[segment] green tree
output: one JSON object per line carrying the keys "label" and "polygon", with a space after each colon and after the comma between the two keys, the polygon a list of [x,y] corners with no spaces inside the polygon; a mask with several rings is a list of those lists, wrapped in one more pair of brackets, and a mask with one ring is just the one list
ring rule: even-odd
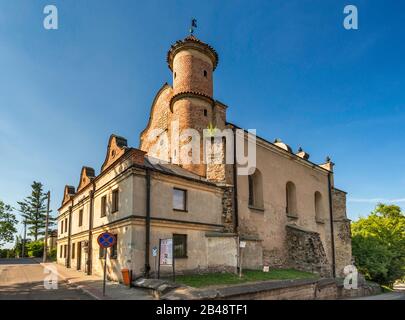
{"label": "green tree", "polygon": [[[46,203],[47,199],[47,195],[43,191],[43,187],[42,183],[33,181],[35,182],[31,185],[32,191],[30,196],[26,197],[23,201],[17,202],[20,207],[21,216],[26,223],[28,232],[28,236],[32,236],[35,242],[36,241],[45,234],[46,212],[47,208]],[[55,219],[49,216],[49,224],[50,226],[54,224]]]}
{"label": "green tree", "polygon": [[367,279],[372,280],[385,285],[392,286],[395,281],[405,276],[405,215],[398,206],[392,205],[378,204],[373,212],[367,218],[361,218],[352,224],[352,249],[359,271],[363,273]]}
{"label": "green tree", "polygon": [[44,242],[40,240],[38,241],[36,241],[28,242],[26,246],[27,246],[27,250],[29,258],[30,257],[41,257],[43,256]]}
{"label": "green tree", "polygon": [[2,201],[0,199],[0,246],[6,243],[11,242],[14,240],[14,235],[17,231],[16,226],[18,222],[15,215],[14,216],[12,208],[11,206],[6,204]]}
{"label": "green tree", "polygon": [[[17,234],[15,241],[15,243],[13,249],[12,249],[16,257],[22,257],[23,241],[22,237],[18,235]],[[25,249],[24,251],[26,256],[27,254],[27,247],[25,244]]]}

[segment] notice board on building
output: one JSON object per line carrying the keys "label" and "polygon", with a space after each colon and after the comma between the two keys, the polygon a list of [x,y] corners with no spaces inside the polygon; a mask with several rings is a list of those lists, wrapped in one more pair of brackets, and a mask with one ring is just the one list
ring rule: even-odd
{"label": "notice board on building", "polygon": [[175,265],[173,239],[160,239],[159,242],[159,250],[158,277],[159,280],[160,276],[160,266],[172,266],[173,277],[173,281],[175,281]]}
{"label": "notice board on building", "polygon": [[171,266],[173,263],[173,239],[161,239],[160,242],[160,265],[166,265]]}

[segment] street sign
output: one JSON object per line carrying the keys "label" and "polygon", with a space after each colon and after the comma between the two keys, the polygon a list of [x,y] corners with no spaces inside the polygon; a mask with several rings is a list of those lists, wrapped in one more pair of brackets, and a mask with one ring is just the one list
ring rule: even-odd
{"label": "street sign", "polygon": [[114,245],[116,241],[116,237],[112,234],[108,232],[107,232],[100,234],[97,239],[98,244],[103,248],[108,248],[114,246]]}
{"label": "street sign", "polygon": [[100,247],[104,249],[104,266],[103,285],[103,297],[105,294],[106,274],[107,260],[107,248],[114,246],[116,242],[116,237],[112,234],[108,232],[104,232],[98,236],[97,241]]}
{"label": "street sign", "polygon": [[152,250],[152,256],[155,257],[158,255],[158,248],[157,247],[153,247]]}

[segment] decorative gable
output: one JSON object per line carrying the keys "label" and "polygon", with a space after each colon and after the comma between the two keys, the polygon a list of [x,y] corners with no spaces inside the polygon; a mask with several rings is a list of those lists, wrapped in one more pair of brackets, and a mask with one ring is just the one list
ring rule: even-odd
{"label": "decorative gable", "polygon": [[109,140],[106,157],[104,162],[101,168],[101,173],[123,155],[128,148],[127,145],[127,140],[124,138],[119,136],[113,135],[111,135]]}
{"label": "decorative gable", "polygon": [[95,177],[95,171],[93,168],[87,167],[83,167],[81,171],[79,186],[78,185],[77,192],[78,192],[87,186]]}
{"label": "decorative gable", "polygon": [[64,195],[63,199],[62,204],[63,205],[72,199],[75,195],[75,187],[66,185],[64,191]]}

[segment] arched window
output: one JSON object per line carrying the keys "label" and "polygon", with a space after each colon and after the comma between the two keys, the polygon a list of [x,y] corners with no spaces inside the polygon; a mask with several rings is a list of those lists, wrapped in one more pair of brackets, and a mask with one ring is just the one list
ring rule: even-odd
{"label": "arched window", "polygon": [[315,216],[316,222],[320,222],[320,223],[324,222],[324,210],[323,206],[322,195],[321,193],[317,191],[314,195],[315,209]]}
{"label": "arched window", "polygon": [[297,207],[296,192],[296,188],[294,183],[292,182],[288,182],[286,186],[286,212],[288,216],[293,217],[298,217]]}
{"label": "arched window", "polygon": [[252,174],[248,176],[249,190],[249,206],[256,207],[254,208],[262,209],[264,208],[263,199],[263,192],[262,175],[260,171],[256,168],[255,172]]}

